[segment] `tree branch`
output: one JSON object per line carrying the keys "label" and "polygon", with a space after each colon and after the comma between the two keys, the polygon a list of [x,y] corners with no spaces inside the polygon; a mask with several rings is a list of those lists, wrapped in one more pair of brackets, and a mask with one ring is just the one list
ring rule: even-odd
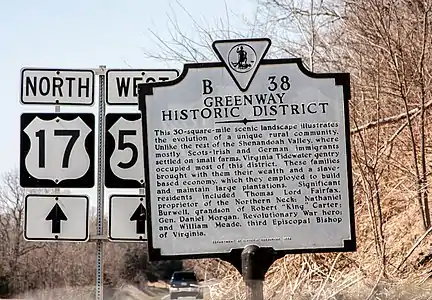
{"label": "tree branch", "polygon": [[[353,129],[350,131],[352,135],[361,131],[373,128],[379,125],[394,123],[407,118],[409,116],[415,116],[419,115],[421,111],[421,107],[419,107],[409,111],[407,115],[407,113],[403,113],[396,115],[388,117],[373,121]],[[428,109],[432,104],[432,100],[425,104],[424,109]]]}

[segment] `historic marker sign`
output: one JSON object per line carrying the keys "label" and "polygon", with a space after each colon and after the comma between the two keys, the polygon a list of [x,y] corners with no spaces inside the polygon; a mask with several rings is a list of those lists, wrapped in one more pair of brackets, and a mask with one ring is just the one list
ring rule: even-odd
{"label": "historic marker sign", "polygon": [[94,102],[94,94],[95,76],[93,70],[89,69],[45,69],[23,68],[21,71],[21,103],[25,104],[50,105],[92,105]]}
{"label": "historic marker sign", "polygon": [[147,216],[145,200],[145,195],[111,195],[109,202],[109,224],[108,233],[110,241],[146,241],[147,239],[146,229],[147,225]]}
{"label": "historic marker sign", "polygon": [[90,188],[94,186],[94,137],[95,119],[93,114],[85,113],[25,113],[21,114],[20,179],[21,186],[27,188]]}
{"label": "historic marker sign", "polygon": [[350,90],[349,74],[314,74],[303,66],[300,59],[286,59],[268,60],[263,59],[270,45],[269,39],[242,40],[218,41],[212,45],[222,62],[195,64],[186,64],[180,77],[170,82],[139,85],[140,108],[143,117],[144,149],[147,207],[150,211],[148,239],[150,259],[225,256],[233,249],[241,249],[250,244],[272,248],[282,253],[352,251],[356,249],[351,176],[348,105]]}
{"label": "historic marker sign", "polygon": [[137,88],[138,84],[142,83],[161,82],[171,80],[177,77],[179,73],[177,70],[173,69],[108,69],[106,76],[106,100],[109,105],[138,105]]}
{"label": "historic marker sign", "polygon": [[125,113],[121,114],[106,114],[105,164],[105,186],[109,188],[140,188],[144,187],[144,173],[142,129],[141,114],[132,114]]}
{"label": "historic marker sign", "polygon": [[88,226],[89,200],[87,196],[77,195],[27,195],[25,199],[25,212],[24,239],[31,241],[87,241],[89,236]]}

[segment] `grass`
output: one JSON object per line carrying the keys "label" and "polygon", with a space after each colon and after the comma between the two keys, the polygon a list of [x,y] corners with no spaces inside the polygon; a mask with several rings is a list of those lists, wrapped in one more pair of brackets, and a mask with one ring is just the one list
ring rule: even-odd
{"label": "grass", "polygon": [[[23,294],[14,296],[16,299],[35,300],[95,300],[95,286],[85,286],[83,287],[69,287],[49,289],[30,291]],[[162,295],[166,294],[167,292],[166,288],[156,287],[149,287],[144,291],[140,290],[132,285],[125,285],[114,289],[108,288],[104,288],[104,299],[111,300],[152,300],[161,299]]]}
{"label": "grass", "polygon": [[[398,284],[383,282],[376,283],[360,276],[359,274],[352,274],[342,278],[334,278],[330,281],[302,281],[302,278],[296,278],[294,281],[286,280],[286,283],[273,286],[271,282],[265,282],[264,291],[264,299],[279,300],[364,300],[432,300],[432,284],[428,283],[419,284],[407,283]],[[213,286],[206,296],[206,300],[246,300],[242,282],[228,284],[222,281],[219,287]]]}

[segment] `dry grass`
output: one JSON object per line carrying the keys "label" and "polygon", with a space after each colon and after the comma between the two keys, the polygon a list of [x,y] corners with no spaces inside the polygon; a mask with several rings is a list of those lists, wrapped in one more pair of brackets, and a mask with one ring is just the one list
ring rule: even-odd
{"label": "dry grass", "polygon": [[[264,287],[264,299],[279,300],[362,300],[370,299],[377,300],[421,300],[432,299],[432,283],[417,284],[413,283],[402,283],[396,284],[384,281],[378,283],[366,278],[359,272],[354,272],[350,274],[342,274],[334,271],[334,275],[327,276],[320,279],[312,279],[313,275],[311,270],[307,271],[303,270],[298,276],[292,278],[286,274],[280,274],[266,279]],[[206,299],[217,300],[245,300],[244,285],[240,276],[228,276],[217,285],[209,287],[206,295]]]}
{"label": "dry grass", "polygon": [[[320,299],[349,300],[371,299],[414,300],[432,299],[432,285],[428,280],[432,272],[432,268],[427,265],[419,266],[418,261],[429,251],[430,243],[430,236],[423,236],[419,225],[418,210],[415,205],[407,205],[407,201],[397,201],[390,192],[384,209],[386,219],[385,228],[387,248],[387,270],[385,276],[381,273],[382,268],[375,251],[374,241],[370,228],[369,215],[360,205],[356,205],[357,211],[356,219],[357,223],[358,251],[354,253],[341,253],[298,255],[289,255],[275,262],[267,273],[264,288],[265,299],[284,300],[316,300]],[[196,271],[205,279],[215,277],[220,279],[219,283],[208,286],[207,299],[218,300],[244,300],[244,284],[240,275],[230,264],[217,260],[203,260],[197,265],[194,261]],[[394,195],[407,195],[407,191],[393,190]]]}
{"label": "dry grass", "polygon": [[147,285],[150,287],[160,288],[163,289],[167,289],[169,288],[169,284],[165,282],[161,281],[156,281],[158,282],[149,282]]}
{"label": "dry grass", "polygon": [[19,299],[34,300],[49,300],[53,299],[66,300],[76,300],[74,299],[86,300],[95,299],[95,286],[85,286],[81,287],[68,287],[47,289],[30,291],[13,297]]}
{"label": "dry grass", "polygon": [[[336,300],[385,300],[414,300],[432,299],[432,284],[429,279],[432,273],[432,266],[427,262],[419,264],[420,260],[430,253],[431,243],[431,235],[425,235],[421,227],[418,207],[414,201],[410,186],[400,178],[382,186],[383,202],[384,233],[386,248],[386,271],[384,275],[380,258],[376,253],[370,218],[365,202],[361,195],[356,197],[356,228],[358,244],[357,253],[341,253],[294,255],[289,255],[275,262],[267,273],[264,285],[264,299],[285,300],[319,300],[323,299]],[[208,287],[207,299],[218,300],[244,300],[244,284],[240,275],[230,264],[217,260],[201,260],[194,269],[207,279],[214,277],[219,278],[219,282]]]}
{"label": "dry grass", "polygon": [[142,291],[131,285],[125,285],[116,291],[116,292],[113,296],[112,300],[149,300],[154,299],[153,296],[148,295]]}
{"label": "dry grass", "polygon": [[[30,291],[23,294],[14,296],[16,299],[35,300],[95,300],[95,286],[85,286],[83,287],[69,287]],[[113,289],[104,288],[104,299],[115,300],[154,300],[159,299],[166,293],[166,289],[161,287],[148,287],[144,292],[131,284],[125,284],[117,288]]]}

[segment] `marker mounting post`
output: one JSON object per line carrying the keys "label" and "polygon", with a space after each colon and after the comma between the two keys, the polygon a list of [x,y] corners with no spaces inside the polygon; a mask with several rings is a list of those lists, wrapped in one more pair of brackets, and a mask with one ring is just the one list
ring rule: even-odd
{"label": "marker mounting post", "polygon": [[255,245],[247,245],[243,250],[241,254],[241,272],[245,283],[246,291],[246,300],[264,300],[263,286],[265,275],[269,268],[276,259],[276,252],[271,248],[261,248]]}

